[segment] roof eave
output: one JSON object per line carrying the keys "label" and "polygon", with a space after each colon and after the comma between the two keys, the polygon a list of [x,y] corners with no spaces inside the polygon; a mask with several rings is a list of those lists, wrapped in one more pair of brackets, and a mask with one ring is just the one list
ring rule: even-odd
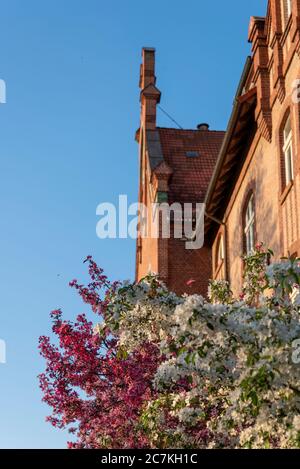
{"label": "roof eave", "polygon": [[237,90],[234,101],[233,109],[231,115],[226,132],[223,143],[221,147],[219,155],[217,161],[207,192],[205,201],[206,207],[208,207],[214,192],[215,186],[219,176],[226,154],[229,145],[231,141],[239,113],[240,108],[242,104],[241,100],[239,99],[241,95],[252,64],[252,59],[249,55],[246,61],[240,81]]}

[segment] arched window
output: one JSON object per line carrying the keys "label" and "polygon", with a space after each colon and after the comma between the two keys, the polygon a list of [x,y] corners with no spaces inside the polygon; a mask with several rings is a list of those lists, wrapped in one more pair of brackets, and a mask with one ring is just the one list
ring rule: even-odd
{"label": "arched window", "polygon": [[244,227],[245,247],[246,253],[247,255],[251,254],[254,250],[255,244],[255,217],[254,198],[252,193],[245,208]]}
{"label": "arched window", "polygon": [[289,115],[286,121],[283,131],[283,152],[284,156],[285,176],[285,182],[287,186],[293,179],[293,158],[292,137],[292,133],[291,120],[290,115]]}
{"label": "arched window", "polygon": [[292,12],[292,0],[282,0],[283,16],[283,20],[285,26],[287,24]]}

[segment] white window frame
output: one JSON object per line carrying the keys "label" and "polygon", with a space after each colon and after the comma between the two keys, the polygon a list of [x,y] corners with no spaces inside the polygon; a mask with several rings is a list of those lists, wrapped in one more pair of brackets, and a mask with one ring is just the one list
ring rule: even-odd
{"label": "white window frame", "polygon": [[249,255],[254,252],[255,242],[255,216],[254,199],[253,194],[252,194],[249,200],[246,208],[245,217],[245,223],[244,232],[246,244],[246,254]]}
{"label": "white window frame", "polygon": [[[285,172],[285,178],[286,186],[294,179],[293,158],[293,149],[292,140],[293,134],[292,136],[291,120],[290,116],[289,116],[286,121],[283,133],[284,142],[283,149],[284,156]],[[288,126],[289,130],[287,131]]]}

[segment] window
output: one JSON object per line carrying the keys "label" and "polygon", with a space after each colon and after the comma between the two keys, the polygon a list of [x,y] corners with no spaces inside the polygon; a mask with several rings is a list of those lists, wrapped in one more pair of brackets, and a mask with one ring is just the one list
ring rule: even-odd
{"label": "window", "polygon": [[286,5],[287,11],[287,18],[288,20],[292,12],[292,0],[286,0],[287,7]]}
{"label": "window", "polygon": [[137,246],[138,260],[141,265],[142,262],[142,239],[140,235],[137,239]]}
{"label": "window", "polygon": [[292,0],[283,0],[282,4],[283,8],[283,12],[284,24],[285,26],[287,24],[292,12]]}
{"label": "window", "polygon": [[293,162],[292,139],[292,132],[290,115],[287,119],[283,132],[283,143],[284,141],[283,148],[284,157],[285,173],[285,180],[287,186],[293,179]]}
{"label": "window", "polygon": [[216,268],[218,268],[222,263],[224,259],[224,247],[223,236],[220,236],[217,244],[216,255]]}
{"label": "window", "polygon": [[255,218],[254,201],[253,194],[252,194],[248,202],[245,213],[244,229],[245,241],[246,254],[248,255],[252,253],[254,251],[255,237]]}
{"label": "window", "polygon": [[161,203],[167,203],[168,201],[168,194],[167,192],[159,191],[156,194],[156,202],[160,204]]}
{"label": "window", "polygon": [[187,157],[191,158],[195,158],[199,156],[199,155],[198,151],[187,151],[186,154]]}
{"label": "window", "polygon": [[[299,300],[300,290],[298,285],[295,285],[290,295],[290,299],[293,304],[298,303]],[[297,305],[298,307],[298,304]]]}

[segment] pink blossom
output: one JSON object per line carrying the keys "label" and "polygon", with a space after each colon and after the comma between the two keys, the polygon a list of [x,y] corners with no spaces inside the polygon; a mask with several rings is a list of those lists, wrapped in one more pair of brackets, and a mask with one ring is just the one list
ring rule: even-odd
{"label": "pink blossom", "polygon": [[[62,320],[62,310],[56,310],[51,313],[53,331],[58,340],[58,344],[54,346],[49,337],[43,336],[39,338],[39,349],[46,362],[46,371],[39,376],[43,399],[52,409],[52,413],[47,419],[55,428],[70,428],[70,433],[76,433],[77,442],[68,444],[68,448],[99,448],[103,447],[118,448],[140,448],[149,446],[148,437],[137,424],[143,405],[155,396],[151,384],[160,360],[157,347],[150,343],[146,343],[125,359],[118,357],[118,344],[113,332],[108,329],[104,338],[94,333],[94,324],[83,314],[78,315],[75,322]],[[88,255],[89,271],[91,281],[87,286],[79,285],[76,279],[70,282],[71,287],[75,288],[85,303],[104,318],[109,302],[110,295],[117,289],[119,283],[110,284],[103,272]]]}

